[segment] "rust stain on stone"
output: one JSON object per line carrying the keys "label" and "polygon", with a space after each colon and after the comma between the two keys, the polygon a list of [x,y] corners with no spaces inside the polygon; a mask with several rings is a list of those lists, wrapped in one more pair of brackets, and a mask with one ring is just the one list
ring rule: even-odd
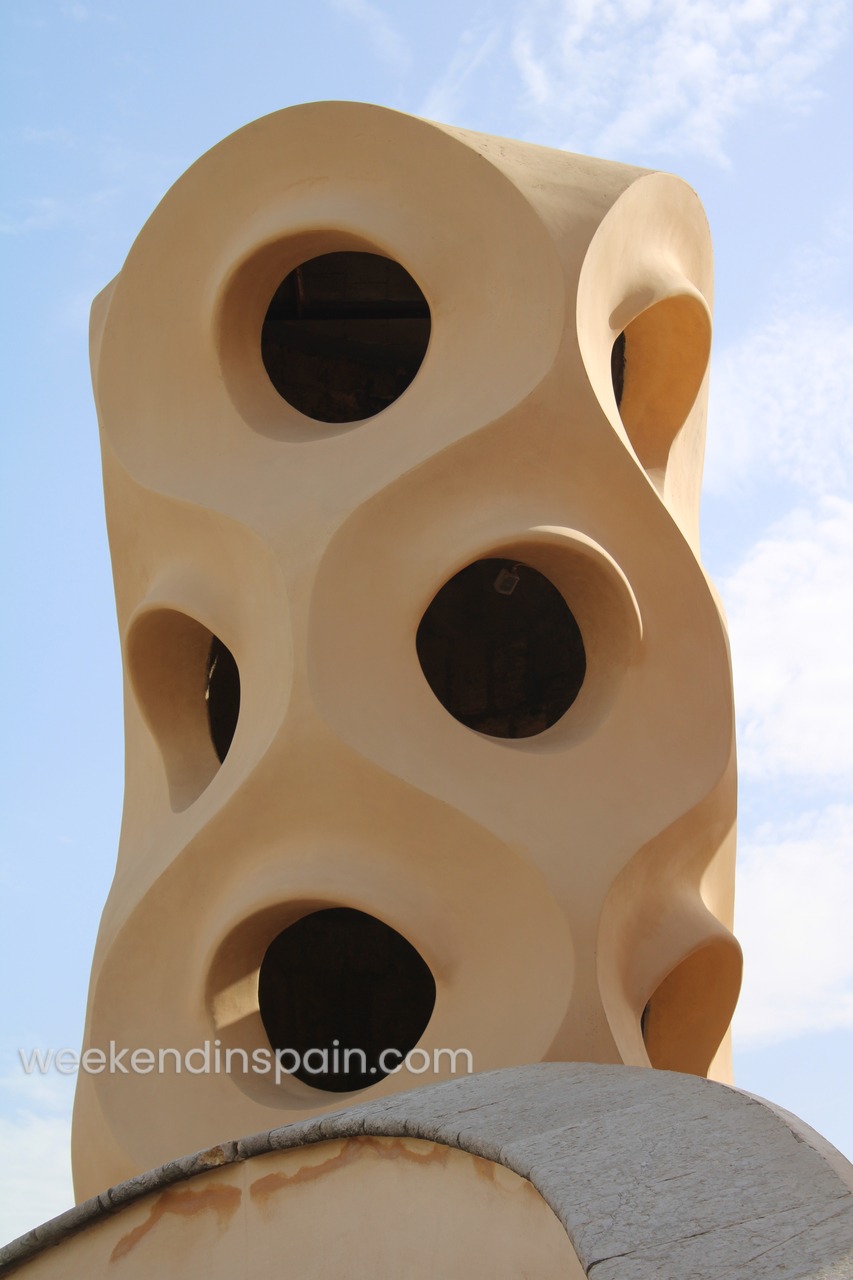
{"label": "rust stain on stone", "polygon": [[136,1227],[120,1239],[112,1251],[109,1262],[114,1262],[129,1254],[147,1234],[154,1229],[161,1219],[169,1213],[188,1218],[211,1210],[215,1213],[220,1227],[225,1226],[239,1207],[242,1195],[241,1189],[234,1186],[213,1186],[201,1191],[178,1188],[169,1189],[157,1198],[151,1208],[148,1219]]}
{"label": "rust stain on stone", "polygon": [[522,1176],[498,1162],[483,1157],[471,1155],[477,1175],[492,1185],[496,1190],[511,1193],[519,1192],[523,1195],[531,1195],[538,1200],[542,1199],[541,1194],[528,1178]]}
{"label": "rust stain on stone", "polygon": [[498,1166],[492,1161],[476,1155],[471,1156],[476,1174],[487,1181],[493,1184],[496,1182],[496,1177]]}
{"label": "rust stain on stone", "polygon": [[[344,1140],[340,1150],[320,1163],[303,1166],[291,1173],[281,1170],[257,1179],[250,1186],[250,1195],[257,1204],[263,1205],[276,1193],[290,1187],[309,1183],[348,1166],[368,1152],[386,1160],[400,1159],[420,1165],[447,1163],[450,1153],[450,1148],[417,1140],[394,1138],[357,1137]],[[419,1150],[411,1144],[415,1141],[422,1142],[424,1150]]]}

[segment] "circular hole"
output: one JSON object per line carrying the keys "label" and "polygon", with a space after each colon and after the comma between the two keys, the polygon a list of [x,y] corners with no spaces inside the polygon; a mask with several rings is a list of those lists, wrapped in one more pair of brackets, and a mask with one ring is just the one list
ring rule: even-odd
{"label": "circular hole", "polygon": [[459,722],[479,732],[501,738],[522,738],[540,733],[558,721],[577,698],[586,673],[586,657],[579,627],[563,596],[545,576],[530,566],[506,559],[488,558],[469,564],[441,588],[424,614],[417,632],[417,653],[425,676],[438,700]]}
{"label": "circular hole", "polygon": [[[360,911],[343,907],[322,910],[305,916],[278,935],[268,947],[259,971],[258,998],[261,1017],[272,1048],[283,1053],[283,1066],[308,1085],[331,1092],[349,1092],[377,1083],[417,1044],[430,1019],[435,1004],[435,982],[429,968],[409,942],[389,926]],[[384,1070],[379,1058],[388,1051]]]}
{"label": "circular hole", "polygon": [[290,272],[273,295],[263,325],[261,341],[263,363],[275,389],[289,404],[312,419],[329,423],[351,422],[375,416],[399,397],[411,383],[423,360],[430,336],[430,313],[425,297],[411,275],[397,262],[376,254],[360,252],[335,252],[312,258]]}
{"label": "circular hole", "polygon": [[236,662],[230,651],[217,636],[213,636],[208,654],[207,665],[207,683],[205,694],[210,735],[219,761],[223,762],[231,745],[238,720],[240,704],[240,679]]}

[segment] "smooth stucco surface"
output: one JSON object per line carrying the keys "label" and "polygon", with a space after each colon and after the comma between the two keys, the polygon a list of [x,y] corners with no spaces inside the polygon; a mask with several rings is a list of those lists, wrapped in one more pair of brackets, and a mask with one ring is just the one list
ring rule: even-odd
{"label": "smooth stucco surface", "polygon": [[[390,925],[416,948],[436,979],[436,1004],[419,1049],[468,1048],[475,1072],[541,1060],[588,1060],[664,1067],[727,1078],[727,1028],[737,995],[741,960],[732,925],[735,786],[731,676],[724,620],[698,557],[697,528],[710,336],[711,254],[707,224],[696,194],[674,177],[441,126],[362,104],[327,103],[285,110],[247,126],[202,157],[163,199],[92,311],[92,360],[125,677],[126,789],[121,847],[93,964],[84,1046],[188,1052],[208,1043],[249,1052],[269,1046],[258,1007],[258,970],[270,941],[294,920],[321,907],[353,907]],[[510,741],[472,732],[447,713],[425,680],[415,649],[417,626],[440,586],[474,559],[506,556],[541,571],[563,595],[583,634],[587,671],[578,699],[550,729]],[[400,398],[368,421],[331,425],[307,419],[275,392],[260,358],[261,321],[280,279],[307,257],[360,249],[396,258],[419,284],[431,311],[430,345],[418,374]],[[74,1166],[79,1197],[218,1140],[337,1109],[340,1099],[287,1078],[166,1072],[80,1074],[75,1111]],[[234,654],[242,684],[239,722],[224,764],[217,760],[206,721],[205,660],[213,634]],[[446,1076],[443,1063],[435,1073],[390,1076],[350,1101],[383,1096]],[[611,379],[611,347],[625,332],[629,370],[620,414]]]}

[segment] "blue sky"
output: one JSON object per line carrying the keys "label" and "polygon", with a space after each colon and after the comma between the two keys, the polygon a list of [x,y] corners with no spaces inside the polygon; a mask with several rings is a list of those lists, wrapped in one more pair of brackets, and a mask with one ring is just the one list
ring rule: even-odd
{"label": "blue sky", "polygon": [[19,1046],[79,1046],[93,942],[116,856],[122,793],[121,681],[87,352],[88,303],[114,274],[154,204],[198,155],[247,121],[293,103],[330,98],[370,101],[476,129],[676,172],[698,189],[715,242],[717,292],[703,530],[703,555],[729,610],[739,723],[741,827],[737,931],[746,952],[746,983],[736,1023],[736,1082],[793,1109],[852,1156],[853,937],[853,795],[853,661],[853,216],[851,8],[844,0],[441,0],[431,6],[363,0],[77,2],[6,0],[0,18],[4,96],[0,126],[6,184],[0,205],[7,402],[2,536],[6,623],[2,630],[5,732],[0,953],[0,1238],[7,1239],[69,1205],[68,1125],[73,1079],[24,1077],[16,1061]]}

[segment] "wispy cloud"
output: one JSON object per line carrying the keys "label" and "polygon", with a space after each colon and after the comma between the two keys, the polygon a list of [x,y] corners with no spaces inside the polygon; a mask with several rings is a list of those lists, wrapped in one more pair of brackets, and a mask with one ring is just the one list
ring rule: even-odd
{"label": "wispy cloud", "polygon": [[[58,296],[51,316],[58,328],[72,334],[84,337],[88,334],[90,313],[93,299],[103,286],[103,282],[93,278],[87,285],[70,293]],[[68,836],[54,834],[54,838],[60,843],[74,847],[77,842]]]}
{"label": "wispy cloud", "polygon": [[798,246],[784,265],[784,270],[780,273],[779,300],[790,309],[799,309],[814,305],[820,297],[840,309],[849,306],[851,290],[853,286],[853,186],[848,198],[836,204],[823,219],[819,235],[813,243]]}
{"label": "wispy cloud", "polygon": [[399,31],[389,20],[382,9],[366,0],[330,0],[332,9],[351,18],[363,26],[371,46],[379,59],[400,76],[410,69],[412,59],[411,50],[408,42]]}
{"label": "wispy cloud", "polygon": [[853,284],[853,204],[845,202],[832,209],[815,241],[799,245],[786,261],[779,263],[776,288],[768,303],[766,320],[731,345],[715,353],[712,370],[709,431],[704,483],[709,492],[724,497],[749,496],[755,489],[782,481],[788,489],[810,498],[824,493],[850,494],[853,483],[853,315],[849,304]]}
{"label": "wispy cloud", "polygon": [[[76,188],[45,194],[12,198],[0,209],[0,235],[18,236],[70,227],[88,229],[100,237],[114,233],[128,210],[132,209],[125,244],[129,242],[143,218],[185,166],[186,157],[130,148],[109,135],[82,138],[63,128],[47,129],[26,126],[15,140],[27,147],[74,153],[79,160],[69,180]],[[92,185],[89,191],[79,190],[80,178],[88,177]]]}
{"label": "wispy cloud", "polygon": [[86,225],[105,208],[114,203],[120,195],[119,188],[106,188],[81,197],[42,197],[18,201],[0,215],[0,235],[17,236],[69,225],[78,226]]}
{"label": "wispy cloud", "polygon": [[849,711],[853,706],[853,533],[853,501],[827,495],[812,508],[801,508],[785,517],[752,548],[736,571],[720,585],[728,608],[738,714],[740,768],[743,775],[769,781],[798,779],[809,786],[819,781],[837,785],[853,778],[853,739],[849,725]]}
{"label": "wispy cloud", "polygon": [[719,494],[744,493],[773,476],[812,493],[847,490],[853,477],[853,316],[828,309],[799,310],[784,307],[736,346],[720,353],[713,366],[706,478],[707,489]]}
{"label": "wispy cloud", "polygon": [[474,23],[462,33],[450,62],[442,75],[428,90],[417,112],[421,116],[442,121],[448,121],[459,115],[470,81],[476,72],[488,61],[500,42],[502,31],[502,24],[484,23]]}
{"label": "wispy cloud", "polygon": [[769,824],[759,829],[752,840],[741,846],[737,893],[736,928],[745,952],[745,981],[735,1024],[736,1043],[744,1048],[775,1042],[811,1032],[853,1027],[853,950],[850,946],[849,911],[853,895],[853,861],[851,857],[852,805],[834,805],[822,812],[808,812],[789,824]]}
{"label": "wispy cloud", "polygon": [[84,4],[77,0],[73,2],[63,4],[61,11],[64,16],[78,23],[83,23],[97,20],[111,22],[116,22],[115,16],[106,12],[95,10],[89,5]]}
{"label": "wispy cloud", "polygon": [[27,1076],[20,1069],[0,1079],[0,1147],[4,1154],[0,1178],[0,1243],[4,1243],[71,1207],[74,1201],[70,1165],[70,1134],[73,1081],[68,1078]]}
{"label": "wispy cloud", "polygon": [[80,145],[80,139],[66,128],[60,127],[47,129],[29,126],[23,129],[21,137],[25,143],[55,147],[64,150],[71,151],[78,150]]}
{"label": "wispy cloud", "polygon": [[[853,279],[853,244],[848,209],[837,208],[813,245],[802,245],[780,269],[768,319],[714,359],[705,486],[725,502],[728,523],[764,521],[765,529],[719,586],[728,610],[738,719],[739,769],[746,786],[746,819],[739,853],[737,930],[745,949],[745,986],[735,1025],[743,1048],[839,1027],[853,1027],[853,952],[846,915],[853,888],[851,845],[853,739],[848,731],[853,694],[853,371],[849,357],[853,336],[848,290]],[[810,810],[794,824],[782,820],[805,800]],[[773,821],[756,828],[754,814],[773,815]]]}
{"label": "wispy cloud", "polygon": [[560,145],[612,156],[653,144],[657,153],[698,152],[725,164],[724,133],[739,115],[757,103],[797,110],[815,96],[814,75],[845,36],[845,0],[818,0],[808,5],[799,0],[610,0],[527,0],[515,27],[512,50],[526,90],[528,107]]}
{"label": "wispy cloud", "polygon": [[21,1111],[12,1119],[0,1119],[0,1144],[4,1153],[0,1201],[0,1242],[5,1243],[71,1207],[74,1201],[70,1170],[70,1122],[66,1119]]}

